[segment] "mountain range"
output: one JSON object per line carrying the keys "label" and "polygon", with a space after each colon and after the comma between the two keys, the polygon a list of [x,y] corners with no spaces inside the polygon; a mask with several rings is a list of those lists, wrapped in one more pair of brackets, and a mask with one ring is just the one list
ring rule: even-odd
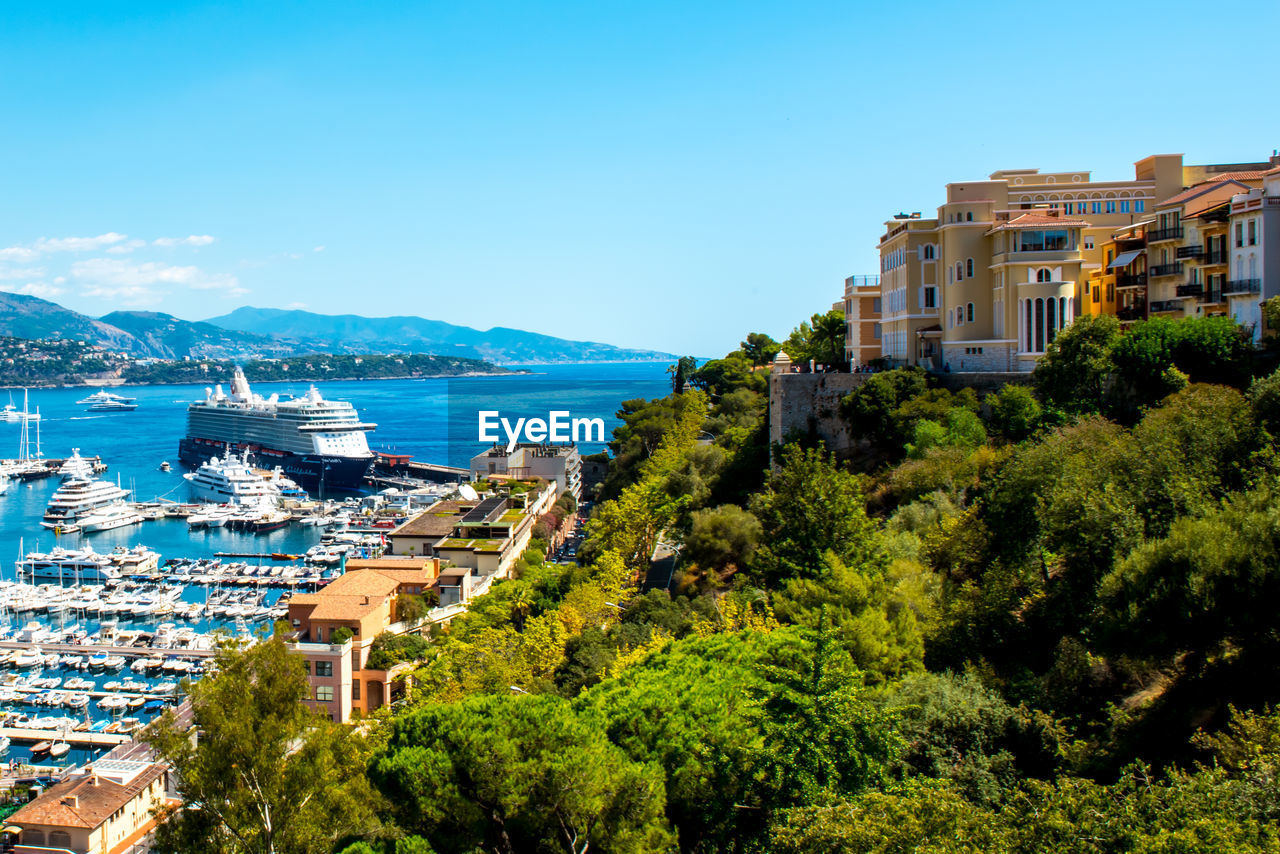
{"label": "mountain range", "polygon": [[482,359],[499,363],[551,363],[665,360],[673,356],[662,352],[621,348],[601,343],[571,340],[504,327],[481,330],[413,316],[372,318],[354,315],[326,315],[306,311],[245,307],[205,321],[189,321],[159,312],[117,311],[95,319],[41,298],[0,291],[0,334],[30,339],[45,338],[82,340],[140,357],[169,359],[279,357],[317,353],[423,353]]}

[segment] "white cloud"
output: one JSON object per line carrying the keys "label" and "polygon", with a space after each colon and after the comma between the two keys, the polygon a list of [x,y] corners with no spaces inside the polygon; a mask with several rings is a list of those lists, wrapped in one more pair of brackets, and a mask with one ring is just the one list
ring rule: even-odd
{"label": "white cloud", "polygon": [[119,243],[127,239],[127,235],[111,232],[92,237],[39,238],[31,247],[38,253],[94,251]]}
{"label": "white cloud", "polygon": [[0,248],[0,260],[26,262],[34,259],[39,256],[36,251],[27,247],[15,247]]}
{"label": "white cloud", "polygon": [[164,247],[185,246],[194,246],[196,247],[209,245],[215,241],[215,237],[208,235],[190,235],[184,238],[161,237],[154,240],[153,245]]}
{"label": "white cloud", "polygon": [[323,252],[327,246],[324,245],[316,245],[312,251],[316,253]]}
{"label": "white cloud", "polygon": [[139,285],[120,285],[116,286],[100,285],[91,285],[81,292],[86,296],[109,300],[113,302],[134,306],[148,306],[157,304],[162,300],[162,295],[147,287]]}
{"label": "white cloud", "polygon": [[136,239],[132,239],[125,242],[107,248],[106,252],[113,254],[128,254],[147,245],[146,240]]}
{"label": "white cloud", "polygon": [[308,305],[304,302],[297,301],[289,303],[285,307],[286,309],[295,310],[305,309]]}
{"label": "white cloud", "polygon": [[231,295],[241,295],[248,292],[233,274],[206,272],[194,266],[168,265],[156,262],[142,262],[138,263],[116,258],[96,258],[74,263],[71,268],[71,276],[90,284],[99,293],[85,292],[90,295],[107,296],[108,289],[145,288],[152,285],[172,285],[183,286],[198,290],[222,290]]}
{"label": "white cloud", "polygon": [[50,299],[64,293],[64,289],[60,288],[41,282],[30,282],[21,286],[0,288],[2,290],[14,293],[28,295],[46,299]]}
{"label": "white cloud", "polygon": [[5,268],[0,265],[0,280],[37,279],[44,277],[45,271],[41,268]]}

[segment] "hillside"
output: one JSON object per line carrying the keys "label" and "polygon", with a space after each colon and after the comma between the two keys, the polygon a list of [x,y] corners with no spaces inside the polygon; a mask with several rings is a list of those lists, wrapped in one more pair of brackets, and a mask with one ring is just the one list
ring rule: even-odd
{"label": "hillside", "polygon": [[0,291],[0,336],[28,339],[56,339],[83,340],[108,347],[132,351],[138,343],[131,334],[108,323],[88,317],[41,298]]}
{"label": "hillside", "polygon": [[382,352],[393,353],[424,352],[509,363],[545,363],[591,361],[638,361],[667,359],[672,355],[654,351],[626,349],[600,343],[569,340],[510,328],[496,327],[484,331],[414,316],[397,316],[373,318],[356,315],[324,315],[306,311],[243,307],[226,315],[209,319],[207,323],[227,329],[301,342],[327,352]]}
{"label": "hillside", "polygon": [[289,355],[298,351],[294,343],[244,332],[235,332],[203,322],[189,322],[164,313],[136,311],[116,311],[102,317],[101,322],[131,335],[138,342],[134,346],[135,354],[167,359],[187,357],[233,358],[244,355],[248,351],[273,355]]}

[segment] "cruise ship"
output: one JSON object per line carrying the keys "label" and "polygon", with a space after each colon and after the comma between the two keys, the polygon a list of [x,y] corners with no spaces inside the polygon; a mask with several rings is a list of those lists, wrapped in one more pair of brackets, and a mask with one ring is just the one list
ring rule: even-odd
{"label": "cruise ship", "polygon": [[194,469],[226,448],[249,452],[260,466],[281,467],[284,473],[305,486],[325,490],[358,488],[374,458],[364,434],[377,426],[361,421],[354,407],[346,401],[325,401],[314,386],[300,397],[281,401],[274,393],[269,399],[253,393],[241,369],[236,367],[229,395],[220,386],[207,390],[205,399],[189,405],[187,436],[180,441],[179,458]]}
{"label": "cruise ship", "polygon": [[80,520],[98,510],[121,502],[129,495],[129,491],[101,479],[73,479],[64,483],[53,493],[41,523],[45,528],[60,529],[77,524]]}
{"label": "cruise ship", "polygon": [[188,482],[192,498],[204,503],[262,506],[275,506],[283,497],[306,498],[295,482],[285,476],[281,467],[270,473],[260,472],[249,464],[247,449],[238,457],[227,454],[224,458],[212,457],[195,471],[182,475]]}

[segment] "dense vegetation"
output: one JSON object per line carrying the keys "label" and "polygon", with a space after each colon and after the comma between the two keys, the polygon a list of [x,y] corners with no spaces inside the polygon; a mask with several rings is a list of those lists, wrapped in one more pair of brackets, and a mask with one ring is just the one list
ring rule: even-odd
{"label": "dense vegetation", "polygon": [[249,381],[299,381],[450,376],[474,373],[506,373],[507,370],[482,360],[421,354],[377,355],[322,354],[287,358],[243,361],[224,360],[156,361],[132,364],[123,373],[123,380],[133,383],[168,384],[227,382],[237,364],[241,364]]}
{"label": "dense vegetation", "polygon": [[[1110,319],[1082,319],[1057,338],[1032,382],[986,395],[939,389],[918,369],[874,373],[841,405],[862,443],[846,461],[799,442],[767,447],[764,366],[779,345],[758,334],[723,359],[672,371],[683,387],[664,399],[623,403],[610,466],[576,567],[528,560],[421,650],[410,699],[329,751],[359,750],[365,774],[332,795],[349,799],[341,827],[291,837],[274,851],[419,852],[1112,852],[1273,851],[1280,847],[1279,621],[1269,604],[1280,590],[1280,377],[1227,320],[1151,321],[1123,334]],[[671,589],[643,590],[650,557],[660,541],[680,548],[679,570]],[[242,832],[201,817],[205,850],[260,851],[236,840],[257,820],[246,808]],[[292,723],[277,737],[299,740]]]}

